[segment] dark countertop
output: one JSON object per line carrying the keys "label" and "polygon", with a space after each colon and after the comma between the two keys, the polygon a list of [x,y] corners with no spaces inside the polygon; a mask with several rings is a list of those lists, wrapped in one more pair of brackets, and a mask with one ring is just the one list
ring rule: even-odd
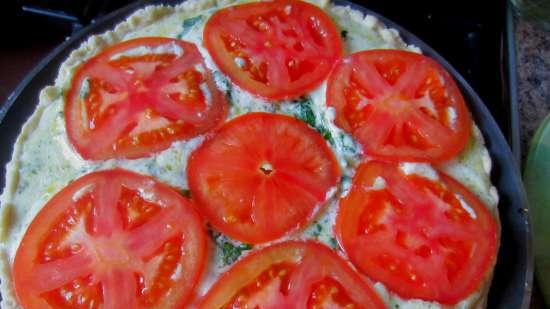
{"label": "dark countertop", "polygon": [[[522,20],[516,20],[516,45],[517,57],[518,87],[522,153],[524,158],[528,151],[531,140],[537,128],[543,119],[550,111],[550,33],[542,30]],[[535,283],[532,300],[531,309],[546,309],[539,292]]]}
{"label": "dark countertop", "polygon": [[522,149],[524,155],[527,153],[531,138],[542,120],[550,110],[550,32],[543,31],[524,21],[516,20],[517,63],[520,116]]}

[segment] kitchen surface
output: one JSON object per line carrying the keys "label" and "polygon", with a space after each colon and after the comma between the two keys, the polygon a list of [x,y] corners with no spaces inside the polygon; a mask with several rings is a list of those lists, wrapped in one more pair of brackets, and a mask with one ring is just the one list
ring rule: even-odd
{"label": "kitchen surface", "polygon": [[531,138],[542,120],[550,110],[550,33],[517,18],[516,23],[516,41],[517,51],[519,103],[520,110],[521,132],[521,140],[523,152],[525,154]]}
{"label": "kitchen surface", "polygon": [[[535,131],[543,119],[550,111],[550,33],[516,17],[514,20],[515,24],[515,36],[517,63],[518,93],[520,125],[520,132],[521,159],[524,161]],[[0,43],[0,102],[4,102],[22,79],[26,76],[39,61],[75,30],[65,23],[60,22],[53,28],[35,29],[32,25],[23,23],[22,27],[16,32],[5,26],[14,20],[15,16],[7,16],[0,21],[2,39]],[[509,120],[503,120],[509,117],[506,107],[497,108],[491,110],[501,114],[496,117],[506,136],[511,129]],[[531,309],[545,309],[550,307],[545,306],[540,293],[535,283],[531,303]],[[473,85],[485,101],[493,94],[493,90],[480,89]],[[468,75],[475,74],[466,70],[460,72],[468,79]],[[33,18],[45,18],[29,15],[22,17],[29,21]],[[3,8],[4,12],[13,8]],[[488,75],[497,75],[498,71]],[[454,60],[448,59],[452,64]],[[500,96],[497,100],[501,100]]]}
{"label": "kitchen surface", "polygon": [[[537,128],[546,115],[550,112],[550,33],[519,19],[516,19],[516,34],[517,52],[519,101],[521,132],[521,143],[523,151],[523,158],[524,160],[531,140]],[[533,295],[531,309],[539,309],[546,308],[537,289],[535,289]]]}

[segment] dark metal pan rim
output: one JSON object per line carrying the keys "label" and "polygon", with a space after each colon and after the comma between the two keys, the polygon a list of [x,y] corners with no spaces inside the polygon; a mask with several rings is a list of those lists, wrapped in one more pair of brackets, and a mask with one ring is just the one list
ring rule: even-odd
{"label": "dark metal pan rim", "polygon": [[[347,6],[367,14],[375,16],[387,26],[396,29],[405,42],[417,46],[427,55],[432,57],[446,68],[454,78],[461,89],[475,121],[482,133],[493,162],[492,180],[500,195],[499,211],[502,228],[501,245],[488,300],[487,308],[496,309],[506,309],[515,308],[528,309],[530,300],[533,275],[533,257],[531,241],[531,228],[529,222],[528,205],[518,166],[497,124],[480,98],[459,73],[442,57],[424,42],[402,27],[371,10],[346,0],[333,0],[337,4]],[[15,141],[25,120],[31,115],[38,100],[39,90],[54,82],[60,65],[73,49],[77,48],[88,36],[109,30],[135,10],[147,4],[174,4],[182,1],[172,0],[161,0],[147,1],[141,0],[104,16],[81,30],[56,48],[37,65],[22,81],[0,109],[0,130],[4,135],[4,148],[0,153],[0,185],[4,187],[5,164],[9,162]]]}

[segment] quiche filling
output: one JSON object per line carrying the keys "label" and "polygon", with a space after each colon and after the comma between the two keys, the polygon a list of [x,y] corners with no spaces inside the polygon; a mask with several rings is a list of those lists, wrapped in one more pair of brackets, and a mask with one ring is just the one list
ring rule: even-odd
{"label": "quiche filling", "polygon": [[[323,2],[309,3],[292,0],[269,2],[191,0],[175,7],[153,6],[137,11],[112,31],[90,38],[63,63],[54,85],[42,90],[38,106],[18,137],[1,200],[1,308],[299,308],[484,308],[498,246],[498,196],[490,180],[491,162],[481,134],[472,121],[452,78],[434,61],[420,55],[421,50],[402,41],[397,32],[350,8]],[[137,291],[128,297],[126,290]]]}

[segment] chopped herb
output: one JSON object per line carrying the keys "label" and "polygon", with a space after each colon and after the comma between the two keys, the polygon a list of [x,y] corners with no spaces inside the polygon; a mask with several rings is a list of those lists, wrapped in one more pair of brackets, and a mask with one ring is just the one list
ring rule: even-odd
{"label": "chopped herb", "polygon": [[356,152],[356,148],[353,147],[349,145],[345,144],[343,146],[343,150],[347,152],[355,153]]}
{"label": "chopped herb", "polygon": [[251,250],[252,246],[248,244],[240,243],[236,241],[232,241],[224,235],[219,232],[214,230],[208,225],[207,229],[209,234],[216,245],[222,252],[222,260],[225,266],[231,265],[242,255],[243,251]]}
{"label": "chopped herb", "polygon": [[232,86],[228,79],[226,78],[224,78],[224,82],[226,86],[225,94],[226,98],[231,105],[233,103],[232,98]]}
{"label": "chopped herb", "polygon": [[348,134],[341,132],[340,132],[339,136],[343,150],[350,155],[356,155],[360,153],[361,149],[358,143],[351,138]]}
{"label": "chopped herb", "polygon": [[316,127],[316,121],[315,116],[311,107],[312,102],[310,98],[308,97],[300,97],[300,98],[294,101],[294,102],[298,103],[298,117],[313,127]]}
{"label": "chopped herb", "polygon": [[231,104],[233,103],[232,100],[232,94],[231,89],[229,89],[225,91],[225,95],[229,103]]}
{"label": "chopped herb", "polygon": [[214,71],[213,74],[217,84],[219,88],[222,88],[229,103],[230,104],[232,104],[232,85],[228,78],[220,72],[218,71]]}
{"label": "chopped herb", "polygon": [[219,243],[218,245],[222,251],[223,255],[223,261],[225,265],[230,265],[234,263],[241,255],[243,252],[252,249],[252,246],[248,244],[244,244],[240,245],[237,246],[227,241]]}
{"label": "chopped herb", "polygon": [[338,248],[338,244],[335,238],[334,237],[330,237],[329,241],[330,245],[333,249],[337,249]]}
{"label": "chopped herb", "polygon": [[347,39],[348,31],[346,30],[342,30],[340,34],[341,34],[341,36],[344,40]]}
{"label": "chopped herb", "polygon": [[317,119],[312,109],[312,100],[308,97],[304,96],[292,101],[298,104],[298,113],[296,116],[304,121],[314,128],[330,143],[334,145],[334,140],[329,130],[320,123]]}
{"label": "chopped herb", "polygon": [[203,19],[203,16],[201,15],[197,15],[199,16],[192,17],[184,20],[182,25],[183,29],[179,36],[180,39],[190,31],[192,27],[196,25],[197,23]]}
{"label": "chopped herb", "polygon": [[90,84],[89,79],[85,79],[82,84],[80,91],[80,99],[84,100],[89,94],[90,90]]}
{"label": "chopped herb", "polygon": [[313,236],[315,237],[319,237],[323,229],[323,228],[319,223],[315,223],[315,230],[313,232]]}
{"label": "chopped herb", "polygon": [[182,189],[180,193],[185,197],[187,198],[191,198],[191,191],[187,189]]}
{"label": "chopped herb", "polygon": [[325,139],[325,140],[329,141],[330,144],[334,145],[334,141],[330,132],[324,127],[316,127],[316,128],[322,135]]}

